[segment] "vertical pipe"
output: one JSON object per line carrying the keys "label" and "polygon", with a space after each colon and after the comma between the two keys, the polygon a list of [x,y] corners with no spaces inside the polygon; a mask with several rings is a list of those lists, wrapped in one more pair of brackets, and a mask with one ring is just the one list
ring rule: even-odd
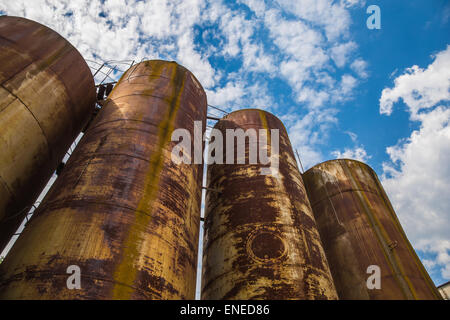
{"label": "vertical pipe", "polygon": [[[267,149],[275,137],[271,135],[270,129],[279,130],[279,175],[261,175],[262,164],[249,164],[250,138],[245,141],[245,164],[212,164],[208,166],[206,203],[202,287],[202,299],[336,299],[337,297],[316,225],[290,142],[286,130],[280,120],[268,112],[254,109],[247,109],[230,113],[216,124],[215,129],[220,131],[226,141],[226,129],[259,130],[268,131]],[[225,152],[236,152],[237,142],[234,148]]]}
{"label": "vertical pipe", "polygon": [[[365,164],[355,160],[341,159],[329,161],[319,164],[305,172],[303,177],[316,219],[330,267],[340,299],[439,299],[439,293],[430,278],[407,238],[388,198],[375,172]],[[380,288],[374,287],[376,274],[370,266],[380,267]]]}
{"label": "vertical pipe", "polygon": [[17,17],[1,16],[0,21],[0,252],[2,251],[20,224],[64,156],[67,150],[86,123],[95,105],[95,90],[93,77],[88,66],[80,54],[68,41],[54,31],[36,22]]}
{"label": "vertical pipe", "polygon": [[[134,66],[123,75],[73,153],[64,170],[38,209],[12,251],[0,266],[0,298],[27,299],[194,299],[195,288],[202,177],[203,165],[176,164],[171,160],[172,149],[176,142],[170,141],[173,130],[183,127],[193,136],[195,120],[200,121],[205,129],[207,104],[205,92],[192,74],[178,63],[156,60],[146,61]],[[81,271],[81,290],[69,290],[66,285],[69,265],[77,265]]]}

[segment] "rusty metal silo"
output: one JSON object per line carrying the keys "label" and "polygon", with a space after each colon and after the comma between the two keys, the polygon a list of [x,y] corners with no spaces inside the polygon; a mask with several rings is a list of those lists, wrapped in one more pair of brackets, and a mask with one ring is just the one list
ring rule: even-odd
{"label": "rusty metal silo", "polygon": [[17,17],[1,16],[0,21],[0,234],[0,251],[4,248],[64,156],[67,150],[88,120],[95,106],[95,90],[93,77],[88,66],[78,51],[66,40],[56,32],[36,22]]}
{"label": "rusty metal silo", "polygon": [[[155,60],[143,62],[130,68],[122,77],[108,98],[94,121],[88,129],[59,177],[8,256],[0,266],[0,298],[85,299],[193,299],[195,294],[196,269],[203,165],[176,164],[171,160],[172,147],[178,143],[170,141],[173,129],[184,128],[193,136],[195,121],[200,121],[205,129],[207,107],[206,96],[200,84],[188,70],[174,62]],[[75,264],[81,269],[81,290],[66,289],[67,267]]]}
{"label": "rusty metal silo", "polygon": [[[439,293],[430,278],[407,238],[388,198],[376,174],[367,164],[354,160],[340,159],[325,162],[317,165],[304,173],[303,178],[319,229],[324,247],[340,299],[439,299]],[[378,266],[381,274],[380,289],[367,287],[367,281],[372,282],[369,278],[374,272],[368,266]]]}
{"label": "rusty metal silo", "polygon": [[[279,175],[261,175],[262,164],[250,164],[249,147],[252,142],[248,139],[245,143],[245,164],[212,164],[208,166],[207,189],[205,209],[205,228],[202,285],[202,299],[336,299],[337,296],[312,212],[294,156],[286,130],[280,120],[270,113],[255,109],[246,109],[231,113],[217,123],[215,128],[221,131],[225,141],[227,129],[279,130]],[[266,148],[276,137],[269,133]],[[236,143],[235,148],[226,151],[237,152]]]}

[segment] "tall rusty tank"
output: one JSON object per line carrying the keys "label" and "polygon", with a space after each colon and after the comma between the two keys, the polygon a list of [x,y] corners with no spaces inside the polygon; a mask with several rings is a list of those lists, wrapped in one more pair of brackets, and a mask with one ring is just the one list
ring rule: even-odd
{"label": "tall rusty tank", "polygon": [[[214,128],[223,133],[225,143],[227,129],[253,129],[268,132],[267,144],[262,148],[268,150],[273,138],[270,129],[279,130],[279,174],[261,175],[261,168],[265,167],[259,159],[257,164],[250,164],[249,147],[252,142],[249,138],[245,143],[245,164],[210,164],[208,168],[205,213],[205,227],[202,284],[202,299],[222,300],[229,299],[336,299],[337,296],[316,225],[303,183],[286,130],[281,121],[270,113],[255,109],[245,109],[231,113],[219,121]],[[234,148],[225,151],[235,151],[234,157],[237,161],[237,142]]]}
{"label": "tall rusty tank", "polygon": [[[407,238],[388,198],[376,174],[368,165],[355,160],[339,159],[318,164],[303,174],[304,180],[336,287],[340,299],[439,299],[439,293],[430,278]],[[369,266],[378,266],[380,273],[380,290],[372,286],[375,273]]]}
{"label": "tall rusty tank", "polygon": [[88,120],[95,106],[95,89],[93,77],[88,66],[78,51],[66,40],[56,32],[36,22],[17,17],[1,16],[0,21],[0,234],[0,252],[4,248],[61,161],[65,153]]}
{"label": "tall rusty tank", "polygon": [[[171,142],[173,129],[183,128],[194,134],[194,121],[201,121],[203,130],[206,124],[207,103],[205,92],[191,72],[174,62],[156,60],[143,62],[132,67],[123,75],[73,153],[61,174],[28,224],[26,229],[0,267],[0,299],[195,299],[195,290],[203,165],[177,164],[171,160],[172,149],[178,142]],[[81,273],[81,289],[68,289],[66,285],[69,275],[66,270],[71,265],[79,266]]]}

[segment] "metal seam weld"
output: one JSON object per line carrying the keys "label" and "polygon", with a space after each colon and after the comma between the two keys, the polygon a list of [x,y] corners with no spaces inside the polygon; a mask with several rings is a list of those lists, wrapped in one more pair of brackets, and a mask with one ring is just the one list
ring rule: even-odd
{"label": "metal seam weld", "polygon": [[[170,103],[172,99],[170,97],[166,96],[159,96],[146,93],[138,93],[134,94],[129,94],[117,97],[109,98],[108,103],[111,101],[115,101],[120,99],[129,97],[134,96],[144,96],[156,98],[160,99],[166,102]],[[189,92],[188,90],[185,91]]]}
{"label": "metal seam weld", "polygon": [[16,101],[16,99],[14,99],[9,103],[4,107],[4,108],[0,110],[0,113],[7,109],[8,107]]}
{"label": "metal seam weld", "polygon": [[[202,288],[204,290],[210,287],[213,282],[229,274],[230,273],[236,272],[235,270],[231,269],[229,270],[224,272],[209,280]],[[259,268],[265,269],[264,268],[270,269],[275,265],[279,264],[279,261],[272,261],[274,262],[267,261],[269,262],[259,263],[258,262]],[[305,264],[297,263],[283,263],[283,267],[298,267],[302,268],[306,265]],[[318,268],[311,267],[316,271],[323,274],[324,275],[328,275],[328,273]],[[248,264],[246,265],[242,265],[243,269],[245,267],[251,267],[255,265],[253,264]],[[245,282],[245,279],[241,280]]]}
{"label": "metal seam weld", "polygon": [[[16,196],[9,187],[8,185],[2,176],[0,174],[0,183],[1,183],[5,186],[6,190],[10,193],[13,198],[16,198]],[[2,218],[1,220],[3,220]]]}
{"label": "metal seam weld", "polygon": [[[89,128],[89,129],[85,131],[87,132],[91,131],[97,128],[106,124],[117,122],[122,122],[122,121],[126,122],[126,121],[143,123],[148,124],[148,125],[157,127],[158,125],[158,124],[143,120],[135,119],[130,119],[124,118],[122,119],[117,119],[103,122],[99,123],[94,126],[90,127]],[[110,129],[108,128],[104,129],[106,130]],[[116,128],[119,129],[121,128]],[[138,130],[137,128],[136,130]]]}
{"label": "metal seam weld", "polygon": [[13,93],[2,84],[0,86],[8,92],[13,96],[25,107],[32,116],[37,124],[41,130],[43,135],[44,136],[47,147],[47,150],[49,154],[49,160],[51,160],[54,158],[53,157],[50,146],[49,140],[40,122],[29,108],[18,96]]}
{"label": "metal seam weld", "polygon": [[[39,58],[35,56],[29,52],[23,53],[32,60],[28,65],[26,65],[20,70],[11,76],[6,80],[2,82],[1,86],[5,88],[4,84],[9,81],[22,72],[28,67],[36,63],[41,63],[43,60],[43,58]],[[71,90],[63,80],[59,74],[53,69],[51,65],[46,68],[49,69],[55,78],[66,88],[66,92],[70,92]],[[74,46],[66,40],[64,44],[64,48],[69,45],[69,50],[65,53],[73,52],[77,52],[80,58],[84,61],[82,56]],[[75,104],[70,95],[68,95],[68,101],[72,108],[68,108],[70,114],[74,115],[73,113],[75,109]],[[43,25],[40,26],[45,29],[49,29],[45,31],[57,32]],[[4,37],[0,36],[0,37],[9,41],[15,45],[17,42],[8,39]],[[19,48],[15,48],[17,52],[20,52]],[[58,36],[64,39],[61,35],[57,33]],[[16,97],[22,102],[20,98]]]}
{"label": "metal seam weld", "polygon": [[[25,69],[32,65],[35,61],[31,55],[28,54],[30,53],[22,53],[24,54],[28,57],[26,58],[30,58],[31,62],[25,65],[24,66],[23,68],[14,73],[8,78],[3,81],[0,85],[2,85],[9,81],[16,76],[21,73]],[[13,41],[0,35],[0,38],[6,40],[11,43],[15,45],[16,45],[16,42]],[[13,48],[18,52],[20,52],[21,51],[16,48]]]}

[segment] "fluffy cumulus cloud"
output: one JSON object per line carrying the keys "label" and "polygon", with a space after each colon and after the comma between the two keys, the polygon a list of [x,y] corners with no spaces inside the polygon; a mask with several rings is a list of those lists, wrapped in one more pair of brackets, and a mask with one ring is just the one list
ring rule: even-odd
{"label": "fluffy cumulus cloud", "polygon": [[383,183],[390,197],[404,227],[415,248],[426,257],[425,263],[429,271],[440,276],[445,279],[450,279],[450,234],[448,230],[450,222],[450,45],[447,49],[435,55],[434,60],[425,70],[415,66],[408,69],[394,80],[394,87],[384,89],[380,101],[380,113],[389,115],[393,110],[394,103],[401,99],[407,106],[412,121],[418,121],[420,125],[419,129],[412,132],[411,136],[388,148],[387,152],[391,161],[383,164],[384,170]]}
{"label": "fluffy cumulus cloud", "polygon": [[419,111],[426,111],[434,106],[441,101],[446,101],[450,100],[450,45],[447,49],[436,54],[434,62],[425,69],[420,68],[416,65],[407,69],[405,73],[394,80],[395,88],[387,88],[382,91],[382,95],[380,99],[380,113],[390,115],[394,104],[401,99],[408,106],[412,119],[420,120]]}
{"label": "fluffy cumulus cloud", "polygon": [[351,65],[351,69],[360,77],[362,78],[366,78],[369,76],[367,70],[368,66],[367,62],[362,59],[359,58],[359,59],[354,60]]}
{"label": "fluffy cumulus cloud", "polygon": [[338,111],[335,109],[328,109],[326,113],[319,110],[313,110],[299,116],[294,114],[285,115],[280,118],[288,128],[290,139],[294,149],[298,152],[303,166],[305,170],[322,161],[323,160],[323,156],[316,146],[323,144],[328,140],[328,133],[331,126],[335,125],[338,121],[336,115]]}
{"label": "fluffy cumulus cloud", "polygon": [[353,132],[349,131],[344,132],[349,136],[354,146],[351,148],[344,148],[344,150],[335,150],[330,152],[330,153],[334,158],[339,159],[353,159],[361,161],[367,163],[368,161],[371,157],[367,152],[364,147],[364,146],[358,143],[358,135]]}

